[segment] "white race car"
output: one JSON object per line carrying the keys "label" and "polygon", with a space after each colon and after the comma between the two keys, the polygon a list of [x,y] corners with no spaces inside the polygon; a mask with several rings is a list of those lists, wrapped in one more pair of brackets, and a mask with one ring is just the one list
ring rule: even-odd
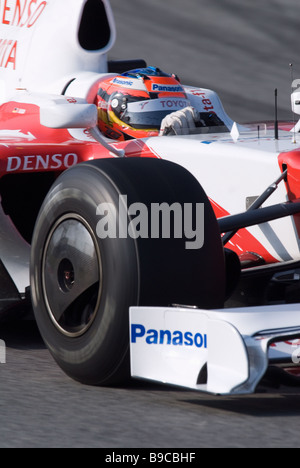
{"label": "white race car", "polygon": [[[300,219],[300,124],[281,122],[238,125],[227,115],[217,94],[211,90],[169,83],[178,78],[149,67],[141,60],[109,62],[107,56],[116,36],[113,16],[108,0],[12,0],[0,3],[0,227],[1,315],[6,316],[28,303],[32,307],[41,335],[54,358],[64,371],[73,378],[87,384],[108,385],[133,377],[153,380],[218,394],[253,393],[270,366],[275,365],[292,379],[297,379],[297,365],[300,361],[300,257],[299,253]],[[149,118],[157,115],[159,104],[167,120],[160,136],[152,127],[145,138],[132,125],[133,114],[138,120],[147,106]],[[126,96],[141,92],[150,94],[140,103],[108,94],[112,87],[119,87]],[[106,119],[106,134],[99,130],[99,117],[118,111],[118,129]],[[183,126],[182,113],[187,107],[194,109],[193,124],[186,132]],[[291,104],[295,115],[299,114],[300,94],[295,86]],[[179,113],[179,131],[168,119],[173,110]]]}

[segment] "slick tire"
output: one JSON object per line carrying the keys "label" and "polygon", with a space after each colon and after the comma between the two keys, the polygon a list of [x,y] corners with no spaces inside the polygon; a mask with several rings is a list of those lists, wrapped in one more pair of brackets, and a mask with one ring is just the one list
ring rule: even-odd
{"label": "slick tire", "polygon": [[[131,158],[98,160],[80,164],[62,173],[49,192],[40,211],[33,234],[31,265],[31,289],[33,309],[40,332],[47,346],[57,363],[70,377],[85,384],[98,385],[109,385],[121,383],[129,376],[129,306],[169,306],[173,304],[194,305],[205,308],[223,307],[225,292],[225,275],[224,256],[218,226],[208,198],[194,177],[187,171],[176,164],[154,159]],[[182,210],[189,204],[202,204],[204,208],[204,245],[197,249],[187,249],[187,241],[191,243],[191,236],[164,236],[160,234],[159,238],[150,235],[154,227],[150,214],[143,228],[137,221],[141,205],[132,205],[139,202],[149,215],[154,204],[180,204]],[[136,221],[137,235],[130,234],[129,225]],[[131,207],[131,214],[126,211],[125,207]],[[145,226],[149,235],[145,236]]]}

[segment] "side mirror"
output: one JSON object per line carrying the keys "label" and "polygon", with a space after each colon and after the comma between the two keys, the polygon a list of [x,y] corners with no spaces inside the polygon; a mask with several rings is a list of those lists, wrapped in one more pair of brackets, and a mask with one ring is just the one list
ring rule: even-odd
{"label": "side mirror", "polygon": [[97,126],[98,122],[98,110],[96,105],[92,104],[87,104],[85,100],[70,98],[64,98],[60,97],[51,99],[49,98],[40,102],[40,121],[41,125],[54,129],[71,128],[82,128],[89,129],[90,133],[96,141],[106,148],[113,155],[120,157],[125,157],[125,150],[114,148],[101,133]]}
{"label": "side mirror", "polygon": [[75,100],[61,99],[49,101],[40,107],[40,121],[41,125],[51,128],[57,129],[66,128],[91,128],[97,126],[97,107],[93,104],[89,104]]}

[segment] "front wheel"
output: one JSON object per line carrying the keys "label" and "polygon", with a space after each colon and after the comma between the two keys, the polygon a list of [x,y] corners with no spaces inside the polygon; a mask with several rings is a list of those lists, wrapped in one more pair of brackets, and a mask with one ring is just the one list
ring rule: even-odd
{"label": "front wheel", "polygon": [[[164,161],[152,159],[106,159],[80,164],[63,173],[48,193],[37,220],[32,243],[31,274],[32,303],[37,323],[42,336],[53,357],[64,371],[73,378],[87,384],[102,385],[120,382],[129,376],[129,307],[137,305],[166,306],[176,303],[208,308],[222,307],[224,300],[225,288],[224,257],[217,223],[206,195],[192,175],[178,165]],[[150,213],[153,204],[168,206],[202,203],[205,212],[204,245],[198,249],[187,249],[187,239],[183,236],[143,236],[139,225],[139,235],[129,235],[133,219],[127,207],[145,207],[146,212]],[[150,215],[147,221],[148,233],[158,233],[156,227]],[[107,235],[100,234],[99,223],[104,227],[103,218],[106,223]],[[122,205],[126,199],[126,211]]]}

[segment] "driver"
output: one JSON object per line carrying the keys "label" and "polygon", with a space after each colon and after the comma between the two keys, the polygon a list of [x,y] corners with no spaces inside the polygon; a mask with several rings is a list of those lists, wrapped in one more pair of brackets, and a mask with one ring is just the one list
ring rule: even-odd
{"label": "driver", "polygon": [[201,120],[199,112],[192,107],[182,86],[175,75],[166,74],[156,67],[147,67],[126,72],[122,75],[107,79],[100,83],[96,101],[98,109],[98,125],[104,135],[115,140],[123,141],[134,138],[141,138],[153,136],[175,134],[187,134],[198,126],[206,126]]}

